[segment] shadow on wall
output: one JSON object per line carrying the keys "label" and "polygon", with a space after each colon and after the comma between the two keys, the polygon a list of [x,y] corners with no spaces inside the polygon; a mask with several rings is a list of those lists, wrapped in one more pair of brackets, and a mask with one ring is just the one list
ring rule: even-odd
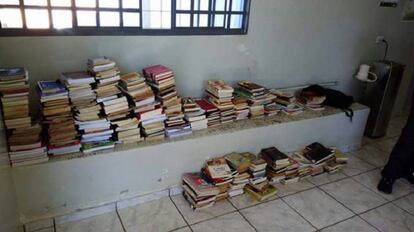
{"label": "shadow on wall", "polygon": [[11,168],[7,167],[3,167],[5,168],[0,168],[0,186],[1,184],[0,191],[0,232],[7,231],[9,232],[18,231],[19,221],[19,215],[14,185],[12,179],[11,172]]}

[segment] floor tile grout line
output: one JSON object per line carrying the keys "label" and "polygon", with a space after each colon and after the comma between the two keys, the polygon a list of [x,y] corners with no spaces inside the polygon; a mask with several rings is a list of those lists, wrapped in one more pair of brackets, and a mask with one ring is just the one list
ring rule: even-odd
{"label": "floor tile grout line", "polygon": [[168,196],[170,200],[173,204],[176,209],[183,219],[186,224],[190,229],[190,231],[193,231],[190,224],[179,209],[178,207],[172,198],[170,194],[168,195],[170,196]]}
{"label": "floor tile grout line", "polygon": [[[242,215],[244,214],[234,205],[232,201],[228,200],[229,203],[235,208],[236,208],[237,211],[244,219],[256,232],[258,232],[257,228],[244,216],[246,215]],[[264,203],[267,201],[263,202]],[[246,194],[245,192],[244,194]]]}
{"label": "floor tile grout line", "polygon": [[362,217],[360,216],[362,215],[357,215],[358,217],[369,225],[373,227],[373,228],[379,232],[381,232],[381,230],[374,225],[370,223],[370,222],[366,220]]}
{"label": "floor tile grout line", "polygon": [[118,219],[120,222],[122,228],[124,232],[127,232],[126,228],[124,224],[121,216],[118,210],[117,203],[115,206],[115,211],[117,215]]}
{"label": "floor tile grout line", "polygon": [[282,198],[280,200],[284,203],[292,210],[297,214],[308,223],[315,229],[318,231],[319,229],[308,220],[294,208],[287,202]]}
{"label": "floor tile grout line", "polygon": [[389,203],[391,203],[395,206],[404,211],[410,215],[414,217],[414,213],[412,213],[407,210],[406,210],[403,208],[397,205],[396,202],[397,201],[406,197],[414,193],[411,193],[409,194],[394,200]]}

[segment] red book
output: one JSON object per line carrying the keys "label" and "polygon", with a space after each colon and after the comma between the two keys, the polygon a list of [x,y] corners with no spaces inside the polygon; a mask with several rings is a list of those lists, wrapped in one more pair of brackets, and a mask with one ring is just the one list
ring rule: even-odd
{"label": "red book", "polygon": [[208,113],[213,112],[218,110],[218,108],[212,104],[207,101],[203,99],[201,100],[195,100],[195,103],[202,109],[206,112]]}

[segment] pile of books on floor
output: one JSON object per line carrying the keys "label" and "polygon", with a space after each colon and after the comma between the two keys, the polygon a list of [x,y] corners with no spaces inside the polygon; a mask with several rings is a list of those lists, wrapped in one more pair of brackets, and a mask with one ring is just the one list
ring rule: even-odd
{"label": "pile of books on floor", "polygon": [[220,191],[218,187],[215,186],[211,183],[207,181],[203,173],[199,172],[200,173],[188,173],[183,175],[183,181],[182,185],[183,189],[183,194],[194,210],[198,210],[209,207],[213,206]]}
{"label": "pile of books on floor", "polygon": [[[44,162],[48,160],[47,149],[43,144],[41,135],[42,129],[38,122],[33,122],[29,114],[29,86],[28,82],[29,78],[27,70],[23,68],[0,68],[0,86],[1,102],[4,124],[3,130],[5,131],[8,146],[3,146],[8,148],[8,153],[11,166],[18,166],[27,165]],[[7,158],[3,158],[3,162],[7,162]]]}
{"label": "pile of books on floor", "polygon": [[260,156],[265,159],[268,165],[267,168],[267,175],[269,179],[273,184],[278,183],[286,184],[298,182],[300,180],[299,171],[299,162],[298,162],[276,148],[271,146],[270,148],[262,149]]}
{"label": "pile of books on floor", "polygon": [[249,153],[235,153],[235,152],[224,156],[228,164],[232,170],[237,172],[234,176],[234,177],[230,185],[228,192],[229,197],[234,197],[242,194],[245,192],[244,189],[246,185],[250,181],[251,177],[249,173],[249,169],[251,161],[254,158],[251,158],[255,156]]}
{"label": "pile of books on floor", "polygon": [[218,108],[212,104],[207,100],[203,99],[198,99],[200,100],[195,100],[195,101],[200,108],[205,111],[206,119],[207,117],[207,124],[208,128],[210,128],[218,126],[221,124],[220,119],[220,112]]}
{"label": "pile of books on floor", "polygon": [[241,120],[248,119],[250,111],[250,108],[247,102],[247,98],[240,96],[236,96],[233,101],[236,117],[235,119],[236,121]]}
{"label": "pile of books on floor", "polygon": [[240,81],[236,90],[236,93],[240,96],[242,96],[248,99],[248,101],[250,108],[250,118],[261,118],[264,116],[265,112],[265,105],[270,104],[272,103],[275,98],[275,96],[271,94],[270,94],[268,90],[262,86],[252,82],[248,81]]}
{"label": "pile of books on floor", "polygon": [[228,191],[230,187],[230,183],[234,180],[233,179],[237,174],[237,170],[233,170],[232,171],[225,158],[219,157],[220,158],[215,158],[207,160],[202,170],[209,182],[213,183],[219,189],[219,193],[216,197],[216,201],[218,201],[227,198],[229,195]]}
{"label": "pile of books on floor", "polygon": [[80,142],[78,139],[78,133],[75,127],[75,123],[72,116],[72,111],[69,100],[68,92],[63,84],[58,81],[38,81],[38,87],[42,109],[43,123],[48,135],[48,153],[51,155],[59,155],[77,152],[79,152],[81,147]]}
{"label": "pile of books on floor", "polygon": [[212,80],[207,82],[206,92],[208,101],[220,110],[220,123],[223,124],[233,122],[236,118],[233,101],[233,95],[234,89],[228,84],[221,80]]}
{"label": "pile of books on floor", "polygon": [[[336,161],[335,154],[335,150],[326,147],[321,144],[316,142],[309,145],[300,151],[295,154],[296,160],[301,163],[308,164],[310,167],[310,175],[314,176],[322,174],[327,170],[332,169],[327,167],[328,163],[332,166]],[[343,165],[334,167],[335,169],[339,169]],[[335,172],[331,170],[331,173]],[[344,161],[339,161],[342,162]]]}
{"label": "pile of books on floor", "polygon": [[296,115],[303,113],[303,107],[297,104],[297,100],[294,94],[289,92],[276,90],[273,90],[271,93],[277,97],[273,100],[279,107],[281,111],[287,115],[293,116]]}
{"label": "pile of books on floor", "polygon": [[183,101],[183,109],[185,117],[185,118],[190,124],[193,131],[205,129],[208,127],[208,120],[206,117],[205,110],[201,109],[200,107],[194,99],[189,97],[185,97],[187,98],[183,98],[182,103]]}

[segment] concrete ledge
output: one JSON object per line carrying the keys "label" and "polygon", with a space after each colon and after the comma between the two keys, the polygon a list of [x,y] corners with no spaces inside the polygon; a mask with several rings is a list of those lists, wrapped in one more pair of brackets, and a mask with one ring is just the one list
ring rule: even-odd
{"label": "concrete ledge", "polygon": [[[205,159],[222,155],[233,151],[257,153],[262,147],[275,146],[286,152],[294,151],[314,141],[318,141],[330,146],[335,146],[346,151],[359,147],[361,143],[369,109],[356,103],[353,108],[356,112],[352,123],[341,110],[329,108],[323,112],[307,112],[297,117],[277,116],[260,120],[248,120],[198,132],[190,137],[156,143],[145,143],[134,146],[121,146],[110,152],[105,152],[89,156],[78,154],[55,158],[47,163],[25,167],[14,168],[12,173],[15,184],[21,219],[23,223],[44,218],[49,218],[77,212],[81,209],[87,209],[112,203],[119,202],[119,206],[139,203],[147,198],[131,199],[138,196],[169,189],[180,184],[182,173],[200,170]],[[177,188],[171,192],[180,192]]]}

